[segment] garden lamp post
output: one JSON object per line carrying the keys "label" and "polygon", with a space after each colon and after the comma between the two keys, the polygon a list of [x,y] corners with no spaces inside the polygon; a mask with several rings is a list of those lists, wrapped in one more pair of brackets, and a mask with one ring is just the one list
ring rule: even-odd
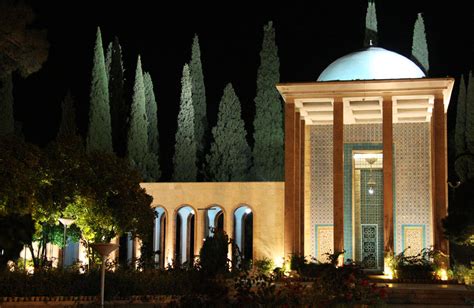
{"label": "garden lamp post", "polygon": [[59,218],[60,223],[63,224],[64,228],[63,242],[62,259],[62,267],[64,268],[66,252],[66,242],[67,238],[66,237],[67,227],[73,224],[75,221],[74,219],[66,218]]}
{"label": "garden lamp post", "polygon": [[106,260],[110,253],[116,250],[119,246],[118,244],[110,243],[94,243],[90,246],[102,256],[101,280],[101,307],[104,307],[104,299],[105,279],[105,272]]}

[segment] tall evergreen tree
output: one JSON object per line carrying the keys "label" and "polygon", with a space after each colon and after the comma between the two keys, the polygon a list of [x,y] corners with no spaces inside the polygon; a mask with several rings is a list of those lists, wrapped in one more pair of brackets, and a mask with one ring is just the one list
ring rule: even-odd
{"label": "tall evergreen tree", "polygon": [[109,95],[108,82],[105,64],[100,28],[98,26],[97,33],[96,42],[94,50],[94,60],[93,65],[90,98],[89,123],[89,127],[87,139],[87,150],[92,151],[96,150],[111,153],[113,152],[112,141],[111,120],[110,116]]}
{"label": "tall evergreen tree", "polygon": [[192,46],[192,54],[189,66],[192,85],[192,100],[194,108],[194,130],[196,141],[198,166],[202,166],[205,158],[205,152],[207,141],[208,130],[205,87],[201,61],[201,54],[198,36],[195,35]]}
{"label": "tall evergreen tree", "polygon": [[210,150],[210,154],[206,155],[207,169],[207,175],[210,180],[223,182],[230,181],[243,181],[248,180],[248,176],[251,160],[251,151],[246,139],[246,131],[244,126],[244,122],[241,117],[241,108],[239,100],[230,82],[225,88],[219,107],[218,118],[216,126],[212,129],[213,139]]}
{"label": "tall evergreen tree", "polygon": [[5,135],[13,134],[15,131],[15,127],[13,109],[14,100],[13,97],[13,90],[12,73],[7,73],[0,76],[0,136]]}
{"label": "tall evergreen tree", "polygon": [[466,144],[467,151],[472,154],[474,154],[474,77],[471,71],[469,75],[466,98],[466,128],[465,132]]}
{"label": "tall evergreen tree", "polygon": [[455,135],[456,152],[455,169],[457,174],[463,183],[464,182],[474,179],[474,78],[470,72],[468,79],[468,86],[466,90],[463,76],[461,79],[460,87],[458,97],[456,118]]}
{"label": "tall evergreen tree", "polygon": [[157,114],[157,103],[155,97],[151,75],[148,73],[144,73],[144,86],[145,90],[146,110],[148,125],[147,134],[148,132],[148,150],[150,154],[147,160],[148,170],[149,177],[158,180],[161,176],[161,172],[159,162],[159,136]]}
{"label": "tall evergreen tree", "polygon": [[258,70],[257,81],[257,94],[255,99],[256,109],[254,123],[254,140],[255,140],[253,152],[253,174],[257,180],[272,181],[279,181],[283,180],[284,174],[284,139],[283,122],[282,103],[278,92],[275,86],[280,80],[278,50],[275,41],[275,31],[271,21],[264,28],[264,34],[260,58],[261,63]]}
{"label": "tall evergreen tree", "polygon": [[429,55],[426,36],[424,21],[421,13],[419,13],[416,21],[414,27],[412,46],[412,55],[418,64],[422,66],[423,70],[427,73],[429,72]]}
{"label": "tall evergreen tree", "polygon": [[74,100],[72,96],[70,91],[68,91],[64,99],[61,104],[62,112],[61,122],[58,133],[58,137],[68,137],[73,136],[77,133],[76,118],[76,114],[74,104]]}
{"label": "tall evergreen tree", "polygon": [[465,138],[466,120],[466,87],[465,83],[464,76],[461,76],[461,80],[460,82],[457,103],[456,119],[455,128],[455,139],[456,157],[466,152],[466,142]]}
{"label": "tall evergreen tree", "polygon": [[159,150],[159,142],[158,144],[159,136],[157,114],[157,103],[155,97],[153,83],[151,76],[148,72],[145,72],[143,77],[144,81],[145,92],[146,106],[146,111],[148,123],[148,144],[149,150],[153,153],[158,154]]}
{"label": "tall evergreen tree", "polygon": [[127,129],[127,116],[129,113],[129,108],[126,102],[124,90],[124,72],[121,47],[117,37],[115,37],[113,42],[110,43],[107,51],[106,64],[106,70],[108,74],[109,85],[110,107],[112,132],[112,136],[114,151],[120,156],[125,156],[126,149]]}
{"label": "tall evergreen tree", "polygon": [[366,16],[366,22],[365,31],[364,46],[368,47],[369,46],[373,45],[377,45],[378,41],[378,34],[377,19],[375,3],[374,4],[373,0],[369,0],[368,2],[368,6]]}
{"label": "tall evergreen tree", "polygon": [[178,116],[178,125],[176,134],[175,151],[173,159],[174,168],[173,179],[174,181],[193,182],[197,180],[197,157],[196,159],[197,149],[194,127],[194,108],[192,100],[192,84],[189,67],[186,63],[183,68],[183,73],[181,82],[182,88],[181,92],[180,109]]}
{"label": "tall evergreen tree", "polygon": [[130,125],[128,135],[128,143],[127,154],[131,164],[139,170],[144,178],[146,177],[146,157],[148,152],[148,142],[147,125],[148,127],[146,112],[146,103],[144,82],[140,56],[138,56],[133,93],[130,120]]}

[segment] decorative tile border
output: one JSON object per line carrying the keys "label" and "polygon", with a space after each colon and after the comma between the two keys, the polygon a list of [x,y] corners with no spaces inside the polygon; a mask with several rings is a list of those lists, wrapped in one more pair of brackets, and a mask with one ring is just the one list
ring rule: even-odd
{"label": "decorative tile border", "polygon": [[315,244],[315,258],[319,261],[323,263],[329,261],[325,253],[332,253],[334,249],[333,250],[334,239],[333,235],[334,229],[332,224],[315,224],[315,235],[316,239]]}
{"label": "decorative tile border", "polygon": [[406,249],[405,255],[409,256],[418,254],[422,249],[426,248],[426,231],[425,233],[426,228],[424,224],[420,225],[412,224],[402,224],[402,251]]}

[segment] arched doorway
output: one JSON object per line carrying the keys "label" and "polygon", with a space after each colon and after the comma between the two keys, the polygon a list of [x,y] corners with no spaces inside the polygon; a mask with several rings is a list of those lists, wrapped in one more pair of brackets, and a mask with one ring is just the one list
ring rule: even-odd
{"label": "arched doorway", "polygon": [[238,246],[242,260],[246,262],[251,260],[253,257],[253,212],[249,206],[243,205],[236,209],[234,213],[234,243]]}
{"label": "arched doorway", "polygon": [[183,206],[177,211],[176,216],[176,258],[177,262],[181,263],[189,262],[193,262],[195,253],[194,249],[195,239],[195,213],[194,209],[190,206]]}
{"label": "arched doorway", "polygon": [[153,239],[153,249],[155,253],[154,261],[160,268],[164,268],[165,264],[165,249],[166,231],[167,217],[165,209],[162,207],[155,207],[155,221]]}
{"label": "arched doorway", "polygon": [[205,223],[204,238],[208,236],[212,236],[212,231],[213,229],[224,230],[224,214],[223,210],[220,206],[216,205],[206,209]]}

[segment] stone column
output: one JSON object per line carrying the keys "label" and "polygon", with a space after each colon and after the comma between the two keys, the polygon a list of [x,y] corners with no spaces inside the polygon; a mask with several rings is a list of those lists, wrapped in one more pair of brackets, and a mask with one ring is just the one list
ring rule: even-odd
{"label": "stone column", "polygon": [[[224,212],[224,229],[227,234],[229,238],[235,239],[234,230],[234,212],[226,212],[228,211]],[[228,255],[228,259],[231,260],[232,260],[232,248],[229,244]]]}
{"label": "stone column", "polygon": [[446,131],[446,116],[444,110],[443,96],[436,96],[434,102],[434,108],[432,118],[433,123],[434,147],[433,153],[434,153],[433,167],[434,173],[434,191],[432,208],[433,220],[434,248],[440,250],[448,256],[449,251],[448,241],[444,236],[444,230],[442,224],[442,220],[447,214],[447,153],[446,144],[447,140]]}
{"label": "stone column", "polygon": [[167,266],[169,262],[170,263],[174,261],[175,257],[175,249],[178,249],[175,247],[176,243],[176,223],[177,215],[178,215],[176,210],[170,210],[167,212],[171,215],[167,216],[166,235],[165,247],[164,256],[164,265]]}
{"label": "stone column", "polygon": [[294,178],[295,176],[294,195],[294,214],[293,245],[293,253],[300,254],[300,235],[299,231],[300,221],[300,215],[301,209],[300,205],[301,197],[301,174],[300,170],[301,166],[301,128],[300,113],[296,111],[295,122],[295,145],[294,149],[295,165]]}
{"label": "stone column", "polygon": [[343,153],[344,147],[343,130],[344,126],[343,119],[343,103],[342,98],[335,98],[333,109],[333,196],[334,244],[334,252],[338,251],[341,252],[344,248],[344,174]]}
{"label": "stone column", "polygon": [[384,97],[383,100],[383,196],[384,210],[383,208],[384,216],[384,254],[394,253],[394,236],[393,213],[393,112],[392,114],[393,105],[391,97]]}
{"label": "stone column", "polygon": [[285,257],[294,252],[294,230],[295,224],[294,220],[295,194],[295,148],[296,144],[295,135],[296,117],[294,99],[288,98],[285,104],[285,192],[284,221],[284,251]]}
{"label": "stone column", "polygon": [[299,167],[300,167],[299,173],[300,179],[300,201],[298,205],[300,213],[299,218],[299,228],[298,232],[299,236],[299,251],[298,251],[300,255],[304,255],[304,245],[305,223],[305,200],[304,196],[305,194],[305,141],[306,143],[305,133],[306,127],[304,119],[301,119],[300,124],[300,163]]}

